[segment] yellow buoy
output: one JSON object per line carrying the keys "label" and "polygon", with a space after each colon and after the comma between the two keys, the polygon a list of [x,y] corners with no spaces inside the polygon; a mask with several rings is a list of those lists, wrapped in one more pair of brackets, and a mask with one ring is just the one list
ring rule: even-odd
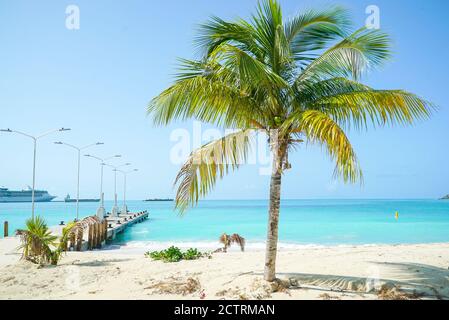
{"label": "yellow buoy", "polygon": [[398,220],[399,216],[399,214],[397,210],[395,213],[395,219]]}

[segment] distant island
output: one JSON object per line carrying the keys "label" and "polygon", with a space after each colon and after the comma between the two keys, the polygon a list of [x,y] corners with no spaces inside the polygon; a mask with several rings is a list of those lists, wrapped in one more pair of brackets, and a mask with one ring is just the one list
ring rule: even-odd
{"label": "distant island", "polygon": [[449,194],[445,196],[440,199],[441,200],[449,200]]}
{"label": "distant island", "polygon": [[157,201],[172,201],[175,199],[167,198],[162,198],[164,199],[160,198],[162,199],[158,198],[152,198],[154,199],[150,199],[142,200],[146,202]]}

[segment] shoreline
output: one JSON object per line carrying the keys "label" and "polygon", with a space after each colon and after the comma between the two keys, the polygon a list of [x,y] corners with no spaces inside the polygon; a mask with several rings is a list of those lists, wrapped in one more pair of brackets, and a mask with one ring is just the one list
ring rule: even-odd
{"label": "shoreline", "polygon": [[[191,248],[196,248],[201,251],[209,252],[220,248],[223,246],[219,241],[205,240],[196,241],[192,240],[156,241],[145,241],[131,240],[131,241],[106,245],[103,250],[111,252],[119,252],[124,253],[131,252],[136,254],[156,250],[162,250],[172,246],[174,246],[184,250]],[[302,243],[286,242],[280,241],[278,244],[278,251],[291,251],[304,249],[349,248],[353,248],[358,247],[362,248],[367,247],[386,247],[430,245],[449,245],[449,242],[427,242],[405,243],[358,243],[352,244],[348,243],[334,244]],[[245,245],[245,252],[254,252],[265,251],[265,247],[266,243],[263,241],[247,241]],[[234,245],[227,250],[231,252],[239,252],[241,251],[239,247]]]}
{"label": "shoreline", "polygon": [[[18,238],[0,239],[0,299],[202,299],[297,299],[379,299],[377,291],[384,284],[406,293],[411,297],[423,299],[449,299],[449,243],[429,244],[365,245],[309,247],[298,249],[281,249],[278,254],[277,274],[282,283],[289,283],[289,288],[273,292],[273,288],[262,280],[264,257],[264,251],[240,251],[235,249],[227,253],[214,253],[211,259],[203,258],[197,260],[166,263],[145,258],[142,253],[126,249],[98,250],[83,252],[70,252],[63,257],[59,265],[40,268],[28,262],[20,260],[20,253],[14,251],[18,243]],[[376,286],[376,290],[369,292],[370,285]]]}

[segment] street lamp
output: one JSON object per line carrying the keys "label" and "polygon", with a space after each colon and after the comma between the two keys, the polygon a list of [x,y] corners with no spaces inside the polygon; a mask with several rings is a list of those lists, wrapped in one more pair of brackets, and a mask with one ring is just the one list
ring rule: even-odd
{"label": "street lamp", "polygon": [[60,145],[64,145],[74,149],[77,150],[78,154],[77,183],[77,191],[76,212],[76,221],[80,220],[79,219],[79,199],[80,179],[80,169],[81,151],[90,147],[97,145],[102,145],[105,143],[99,142],[95,143],[81,147],[79,147],[66,143],[62,142],[58,141],[60,142],[53,142],[56,144]]}
{"label": "street lamp", "polygon": [[126,203],[126,193],[127,179],[127,175],[130,173],[138,171],[138,169],[134,169],[129,171],[124,171],[116,169],[114,169],[114,171],[118,171],[122,173],[124,177],[124,178],[123,203],[122,214],[126,214],[128,213],[128,209]]}
{"label": "street lamp", "polygon": [[84,156],[99,160],[100,162],[101,171],[100,180],[100,200],[101,198],[100,206],[97,210],[97,217],[101,219],[103,219],[106,213],[104,206],[104,202],[103,183],[103,171],[105,164],[106,161],[115,158],[119,158],[122,156],[120,155],[115,155],[110,157],[104,158],[97,157],[89,154],[87,154]]}
{"label": "street lamp", "polygon": [[106,163],[104,165],[108,166],[112,168],[113,168],[114,174],[114,205],[111,212],[111,216],[113,217],[117,217],[119,212],[119,209],[117,205],[117,169],[122,167],[131,165],[131,163],[126,163],[118,166],[114,166]]}
{"label": "street lamp", "polygon": [[34,219],[35,205],[35,185],[36,161],[37,141],[39,139],[56,132],[62,132],[72,130],[68,128],[62,128],[58,129],[50,130],[42,134],[37,136],[33,136],[16,130],[12,130],[8,128],[9,129],[0,129],[0,132],[14,133],[19,134],[32,139],[34,144],[33,163],[33,171],[32,192],[32,219]]}

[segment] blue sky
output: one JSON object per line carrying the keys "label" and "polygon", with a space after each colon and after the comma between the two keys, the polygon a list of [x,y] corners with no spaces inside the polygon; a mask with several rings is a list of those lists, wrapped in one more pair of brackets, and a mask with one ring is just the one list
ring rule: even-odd
{"label": "blue sky", "polygon": [[[174,196],[172,184],[179,166],[169,162],[169,153],[174,143],[170,141],[170,133],[177,128],[192,130],[192,122],[177,123],[167,128],[155,128],[144,112],[148,101],[171,83],[177,57],[194,57],[193,41],[197,25],[213,14],[228,19],[248,16],[254,9],[256,1],[208,1],[204,0],[124,1],[81,0],[63,1],[14,1],[0,0],[0,126],[38,134],[49,129],[63,126],[72,128],[71,132],[49,136],[39,143],[38,157],[37,186],[61,197],[76,191],[76,159],[74,151],[52,144],[58,140],[83,145],[102,140],[106,145],[88,151],[103,157],[119,153],[124,156],[123,161],[132,163],[139,173],[129,177],[129,197],[134,199]],[[294,167],[284,176],[282,193],[285,198],[435,198],[449,192],[448,140],[449,111],[446,106],[449,97],[448,32],[449,3],[445,0],[419,1],[348,1],[291,1],[283,0],[284,16],[290,16],[304,8],[340,3],[350,9],[356,27],[362,26],[366,18],[365,7],[375,3],[380,9],[382,29],[390,33],[394,41],[394,58],[381,70],[369,75],[364,82],[377,88],[392,89],[400,88],[411,91],[436,103],[441,108],[430,120],[408,128],[398,127],[349,133],[365,173],[365,186],[345,185],[332,179],[333,165],[320,147],[304,147],[289,157]],[[0,133],[0,185],[16,189],[31,184],[32,143],[21,136]],[[209,199],[259,199],[267,197],[269,177],[259,175],[258,167],[250,165],[227,177],[217,185]],[[99,165],[88,159],[82,159],[81,195],[87,197],[96,196],[99,188]],[[80,8],[80,30],[69,30],[65,27],[66,5],[75,4]],[[106,198],[112,198],[112,172],[105,171]]]}

